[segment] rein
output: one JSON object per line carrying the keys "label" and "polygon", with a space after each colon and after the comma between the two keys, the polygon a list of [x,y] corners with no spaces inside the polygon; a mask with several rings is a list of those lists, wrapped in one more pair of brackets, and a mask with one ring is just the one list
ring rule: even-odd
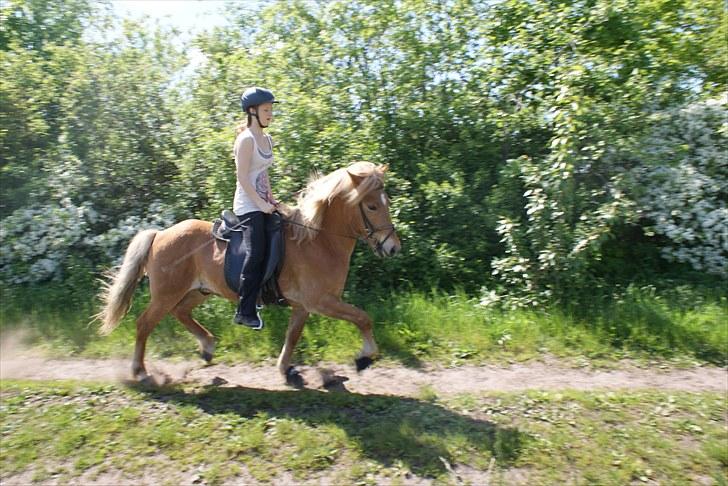
{"label": "rein", "polygon": [[319,228],[314,227],[310,226],[291,220],[285,218],[281,218],[281,221],[286,224],[289,224],[305,228],[311,230],[324,233],[329,234],[336,236],[358,240],[363,240],[362,236],[343,234],[333,232]]}
{"label": "rein", "polygon": [[[361,241],[365,243],[371,240],[374,240],[376,250],[381,253],[385,242],[393,235],[396,229],[394,225],[392,224],[378,228],[373,225],[366,215],[360,202],[359,207],[366,232],[366,236],[356,235],[342,234],[310,226],[285,218],[281,216],[281,222],[306,228],[311,230],[342,237]],[[212,237],[209,240],[190,251],[170,264],[163,267],[164,271],[166,271],[177,266],[178,264],[206,246],[214,242],[216,238]],[[390,230],[387,236],[380,242],[373,238],[375,233],[386,230]],[[230,229],[236,230],[249,220],[245,219]]]}
{"label": "rein", "polygon": [[[281,221],[285,223],[332,235],[366,242],[370,240],[374,240],[376,249],[381,252],[383,249],[383,244],[395,233],[395,226],[392,224],[378,228],[373,225],[364,212],[361,202],[359,207],[366,232],[366,236],[356,235],[342,234],[310,226],[285,218],[281,218]],[[386,230],[390,230],[385,238],[380,242],[373,238],[375,233]]]}

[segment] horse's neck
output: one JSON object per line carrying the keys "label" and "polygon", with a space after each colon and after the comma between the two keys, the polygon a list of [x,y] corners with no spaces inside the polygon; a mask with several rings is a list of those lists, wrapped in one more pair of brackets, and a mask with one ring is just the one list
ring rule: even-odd
{"label": "horse's neck", "polygon": [[[331,262],[338,261],[345,264],[347,268],[357,240],[357,236],[355,232],[357,215],[351,213],[356,209],[344,204],[341,200],[335,199],[328,208],[317,228],[312,239],[300,241],[298,245],[311,251],[325,255]],[[292,238],[295,231],[290,226],[287,230],[288,238]]]}
{"label": "horse's neck", "polygon": [[352,254],[357,241],[352,222],[353,217],[351,213],[352,207],[345,205],[341,200],[335,200],[327,210],[321,225],[322,230],[317,239],[332,255],[333,258],[339,258],[344,259],[348,262]]}

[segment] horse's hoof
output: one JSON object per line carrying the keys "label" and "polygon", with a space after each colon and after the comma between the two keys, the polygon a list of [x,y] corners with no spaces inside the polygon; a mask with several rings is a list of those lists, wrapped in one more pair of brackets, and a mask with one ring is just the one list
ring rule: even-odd
{"label": "horse's hoof", "polygon": [[136,367],[132,368],[131,373],[132,379],[140,383],[150,379],[150,375],[148,374],[146,370],[140,367]]}
{"label": "horse's hoof", "polygon": [[335,376],[328,377],[328,379],[323,382],[322,387],[328,391],[345,392],[349,391],[343,383],[349,380],[349,378],[345,376],[333,375]]}
{"label": "horse's hoof", "polygon": [[304,388],[305,382],[303,378],[298,371],[291,365],[286,371],[285,376],[286,380],[286,384],[295,388],[300,389]]}
{"label": "horse's hoof", "polygon": [[213,386],[221,386],[229,383],[227,379],[217,376],[211,380],[210,384]]}
{"label": "horse's hoof", "polygon": [[203,351],[202,353],[201,351],[201,356],[204,361],[209,364],[212,360],[213,359],[213,355],[212,353],[207,351]]}
{"label": "horse's hoof", "polygon": [[144,387],[156,387],[158,384],[154,378],[146,373],[142,373],[142,374],[136,377],[137,381],[138,384]]}
{"label": "horse's hoof", "polygon": [[373,364],[373,360],[369,357],[360,357],[355,360],[355,361],[357,372],[360,372],[366,369]]}

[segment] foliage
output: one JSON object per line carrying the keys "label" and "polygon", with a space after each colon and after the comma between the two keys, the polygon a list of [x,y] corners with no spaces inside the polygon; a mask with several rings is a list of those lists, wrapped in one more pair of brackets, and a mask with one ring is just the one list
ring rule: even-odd
{"label": "foliage", "polygon": [[679,21],[681,15],[689,17],[697,12],[689,9],[676,14],[666,3],[654,2],[652,7],[663,13],[671,11],[667,19],[639,5],[626,2],[594,5],[590,2],[553,5],[549,2],[507,2],[496,9],[504,19],[502,29],[495,29],[495,38],[505,40],[512,53],[504,57],[504,71],[522,75],[503,87],[518,103],[517,114],[535,119],[543,132],[543,144],[535,151],[507,161],[500,173],[523,195],[520,203],[512,204],[514,197],[497,191],[493,200],[506,213],[499,219],[497,229],[506,254],[493,260],[493,272],[522,306],[555,299],[568,303],[594,284],[589,263],[600,256],[601,247],[614,233],[613,226],[633,223],[637,215],[634,201],[626,193],[624,174],[634,161],[634,147],[638,146],[647,113],[669,100],[679,100],[688,94],[675,87],[686,82],[691,75],[691,63],[669,66],[658,60],[672,54],[662,50],[667,46],[689,51],[696,47],[689,41],[680,41],[671,30],[658,27],[662,22]]}
{"label": "foliage", "polygon": [[169,108],[171,79],[180,66],[181,54],[172,48],[168,32],[149,32],[131,22],[120,27],[119,39],[99,41],[81,36],[89,22],[98,22],[98,29],[111,20],[85,2],[54,4],[46,10],[43,2],[12,2],[4,6],[2,15],[10,20],[3,26],[2,75],[3,103],[0,107],[5,129],[0,133],[2,148],[1,240],[0,271],[5,284],[36,283],[50,278],[63,279],[72,271],[87,271],[96,265],[113,263],[122,256],[125,244],[142,226],[166,226],[175,220],[179,210],[173,198],[174,190],[167,182],[175,176],[178,145],[171,133],[174,126]]}
{"label": "foliage", "polygon": [[174,223],[174,209],[159,202],[155,202],[143,212],[144,218],[132,214],[102,234],[94,235],[90,228],[97,220],[97,214],[89,202],[76,206],[65,197],[59,206],[50,205],[16,210],[0,222],[0,276],[4,282],[13,285],[30,283],[34,284],[50,280],[61,281],[68,277],[67,272],[73,271],[89,272],[93,266],[92,255],[114,265],[120,264],[127,244],[138,231],[149,228],[162,229]]}
{"label": "foliage", "polygon": [[688,263],[696,270],[724,276],[728,275],[728,172],[725,150],[728,145],[727,97],[670,109],[657,114],[654,128],[642,143],[640,157],[644,163],[632,170],[641,214],[650,222],[646,227],[650,232],[664,237],[669,242],[662,246],[662,255],[669,260]]}
{"label": "foliage", "polygon": [[[488,300],[475,300],[462,293],[448,296],[440,292],[396,294],[388,297],[358,296],[353,302],[368,311],[374,321],[374,330],[383,358],[412,367],[434,362],[449,366],[538,359],[546,354],[577,362],[585,361],[598,365],[624,358],[639,360],[670,360],[680,364],[706,362],[722,365],[728,364],[728,327],[721,325],[728,314],[728,303],[719,291],[671,284],[666,288],[632,285],[602,294],[593,292],[591,306],[579,305],[567,310],[557,305],[538,310],[503,308]],[[89,317],[96,312],[92,281],[66,282],[63,287],[36,286],[4,292],[0,331],[11,333],[16,329],[25,330],[29,344],[46,348],[51,355],[61,356],[74,355],[92,358],[130,356],[134,350],[135,320],[149,304],[149,294],[145,284],[137,294],[129,313],[111,336],[100,337]],[[195,310],[195,318],[216,337],[216,361],[230,363],[262,363],[277,357],[284,342],[290,311],[283,308],[269,307],[262,311],[267,327],[259,334],[231,324],[234,305],[221,299],[211,299]],[[354,325],[325,317],[310,316],[294,357],[295,361],[312,364],[323,361],[350,362],[361,345],[361,336]],[[150,359],[161,357],[196,361],[197,340],[176,320],[169,315],[155,330],[149,342]]]}
{"label": "foliage", "polygon": [[65,64],[64,53],[78,51],[81,46],[81,37],[91,14],[89,3],[82,0],[69,2],[13,1],[0,5],[0,106],[0,121],[3,128],[0,132],[0,172],[2,179],[0,198],[0,217],[6,216],[14,210],[33,202],[33,195],[42,191],[46,182],[43,169],[47,159],[47,151],[53,147],[57,128],[58,99],[68,83],[62,72]]}
{"label": "foliage", "polygon": [[[726,177],[718,159],[710,163],[706,150],[719,151],[725,135],[708,136],[725,105],[714,107],[713,121],[682,132],[681,121],[708,99],[725,90],[722,2],[717,0],[581,1],[576,2],[451,0],[276,2],[254,14],[245,5],[233,6],[230,25],[201,35],[183,49],[175,48],[175,33],[129,22],[122,25],[107,15],[104,6],[81,1],[12,0],[2,6],[0,81],[0,150],[3,283],[14,284],[70,275],[79,261],[94,271],[116,260],[135,225],[162,224],[188,217],[212,218],[231,203],[235,178],[230,149],[240,117],[238,95],[248,85],[267,85],[284,101],[270,130],[276,142],[276,162],[271,175],[278,198],[291,203],[311,172],[325,172],[360,159],[389,164],[393,217],[405,245],[399,258],[378,262],[366,251],[354,252],[348,290],[354,295],[437,288],[450,292],[459,287],[472,294],[485,287],[521,306],[585,300],[590,288],[610,284],[610,269],[626,262],[601,263],[605,256],[627,255],[632,246],[622,235],[656,233],[659,238],[641,238],[640,245],[666,257],[721,271],[723,232],[720,222]],[[85,214],[75,229],[61,222],[45,244],[37,230],[28,241],[34,249],[16,249],[26,218],[65,212]],[[680,183],[701,184],[696,209],[670,208],[695,217],[672,216],[656,197],[691,205],[698,195]],[[195,46],[205,58],[194,70],[182,68],[185,49]],[[32,265],[49,270],[38,277],[22,277]],[[692,146],[682,158],[670,154],[685,144]],[[671,141],[652,151],[662,137]],[[657,262],[651,272],[664,270]]]}
{"label": "foliage", "polygon": [[17,210],[0,222],[0,270],[3,281],[13,285],[43,281],[55,277],[61,279],[63,268],[66,268],[73,251],[81,245],[88,230],[88,207],[76,206],[66,199],[63,206],[55,207],[37,207]]}

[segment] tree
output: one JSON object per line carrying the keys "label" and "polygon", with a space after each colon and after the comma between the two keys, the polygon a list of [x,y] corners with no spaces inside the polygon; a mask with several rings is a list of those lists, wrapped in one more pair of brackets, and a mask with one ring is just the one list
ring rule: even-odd
{"label": "tree", "polygon": [[[169,33],[160,31],[147,33],[141,25],[125,24],[121,38],[105,41],[84,39],[78,29],[93,18],[104,34],[111,34],[111,26],[103,15],[76,1],[65,11],[63,2],[12,2],[2,13],[13,20],[4,32],[0,80],[1,95],[0,111],[5,129],[0,132],[2,169],[1,236],[4,249],[0,264],[3,275],[12,281],[62,276],[67,262],[80,260],[95,264],[106,262],[108,246],[124,244],[119,231],[132,218],[141,221],[171,220],[167,204],[160,206],[160,201],[174,201],[174,188],[169,183],[177,172],[177,155],[181,145],[175,137],[176,122],[169,104],[173,77],[181,66],[181,53],[170,47]],[[109,231],[118,238],[103,237]],[[28,268],[40,270],[28,273]]]}

